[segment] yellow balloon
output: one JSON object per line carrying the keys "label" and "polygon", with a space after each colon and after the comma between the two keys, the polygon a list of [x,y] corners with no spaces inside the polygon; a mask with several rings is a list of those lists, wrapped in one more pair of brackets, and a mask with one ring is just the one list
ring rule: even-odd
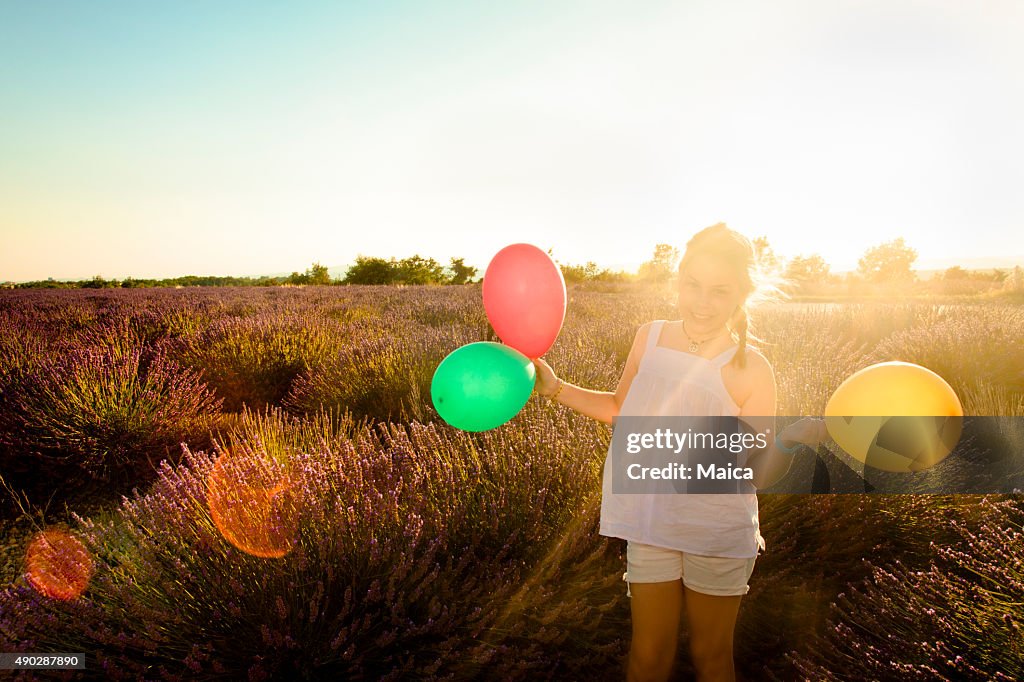
{"label": "yellow balloon", "polygon": [[832,439],[855,459],[875,468],[893,472],[909,472],[927,469],[945,458],[955,447],[961,435],[963,411],[959,398],[946,381],[932,370],[911,363],[894,361],[873,365],[858,371],[846,379],[833,394],[825,409],[826,426]]}

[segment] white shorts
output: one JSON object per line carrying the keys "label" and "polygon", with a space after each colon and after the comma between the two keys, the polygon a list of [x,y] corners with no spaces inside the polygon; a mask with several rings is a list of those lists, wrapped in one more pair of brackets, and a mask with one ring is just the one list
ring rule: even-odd
{"label": "white shorts", "polygon": [[648,583],[672,581],[682,578],[683,584],[694,591],[706,594],[724,596],[743,595],[749,592],[748,581],[753,571],[757,556],[745,559],[707,556],[693,554],[671,549],[627,541],[627,571],[622,575],[627,584],[627,596],[631,597],[628,583]]}

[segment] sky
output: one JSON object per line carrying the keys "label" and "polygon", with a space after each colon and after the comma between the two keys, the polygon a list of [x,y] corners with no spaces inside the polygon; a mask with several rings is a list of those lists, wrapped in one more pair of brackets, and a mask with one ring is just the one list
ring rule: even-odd
{"label": "sky", "polygon": [[943,1],[605,2],[598,0],[499,3],[461,2],[76,2],[0,0],[0,280],[251,275],[349,265],[356,256],[462,258],[481,269],[505,245],[525,241],[551,251],[558,261],[634,270],[661,242],[680,247],[697,231],[720,220],[750,237],[765,236],[780,257],[819,254],[837,271],[853,269],[867,248],[901,237],[918,252],[920,267],[1024,256],[1024,3]]}

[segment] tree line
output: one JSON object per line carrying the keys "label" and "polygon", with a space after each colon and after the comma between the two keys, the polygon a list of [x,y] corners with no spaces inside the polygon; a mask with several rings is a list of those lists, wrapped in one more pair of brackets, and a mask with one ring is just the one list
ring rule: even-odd
{"label": "tree line", "polygon": [[200,276],[193,275],[159,279],[144,279],[129,277],[122,280],[104,278],[98,275],[89,280],[79,281],[60,281],[52,279],[15,284],[14,288],[130,288],[157,287],[222,286],[338,285],[353,284],[463,284],[472,282],[477,275],[478,268],[465,265],[463,258],[452,258],[448,267],[443,266],[434,259],[415,255],[401,260],[359,256],[343,278],[332,278],[327,267],[317,262],[303,272],[293,272],[289,275],[276,277]]}
{"label": "tree line", "polygon": [[[186,276],[161,279],[104,279],[98,275],[90,280],[71,282],[50,279],[7,286],[21,288],[125,288],[148,287],[324,285],[460,285],[479,282],[482,276],[478,268],[465,264],[464,258],[451,258],[447,266],[417,254],[403,259],[359,256],[342,277],[332,279],[327,268],[316,261],[302,273],[296,271],[285,277]],[[870,247],[859,260],[857,270],[842,277],[831,272],[829,265],[820,254],[798,255],[788,259],[778,258],[765,236],[751,240],[761,270],[780,276],[795,293],[817,293],[843,285],[849,289],[871,285],[901,284],[916,280],[915,264],[918,253],[901,238]],[[617,283],[635,281],[659,284],[673,279],[681,251],[669,244],[657,244],[650,259],[642,263],[636,273],[601,268],[591,261],[582,265],[558,262],[549,248],[548,253],[559,267],[567,284],[586,282]],[[938,279],[953,288],[967,283],[1004,285],[1016,291],[1024,289],[1024,277],[1019,266],[1013,270],[969,271],[956,265],[945,270]]]}

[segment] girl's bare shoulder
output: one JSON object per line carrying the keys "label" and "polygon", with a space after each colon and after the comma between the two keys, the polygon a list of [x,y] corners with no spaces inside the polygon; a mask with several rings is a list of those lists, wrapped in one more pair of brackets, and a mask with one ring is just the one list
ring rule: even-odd
{"label": "girl's bare shoulder", "polygon": [[774,372],[771,363],[763,353],[758,348],[748,345],[745,350],[746,356],[746,368],[751,375],[763,375],[774,376]]}
{"label": "girl's bare shoulder", "polygon": [[634,340],[636,344],[641,344],[645,343],[652,327],[659,322],[667,322],[664,320],[654,320],[641,324],[637,330]]}

